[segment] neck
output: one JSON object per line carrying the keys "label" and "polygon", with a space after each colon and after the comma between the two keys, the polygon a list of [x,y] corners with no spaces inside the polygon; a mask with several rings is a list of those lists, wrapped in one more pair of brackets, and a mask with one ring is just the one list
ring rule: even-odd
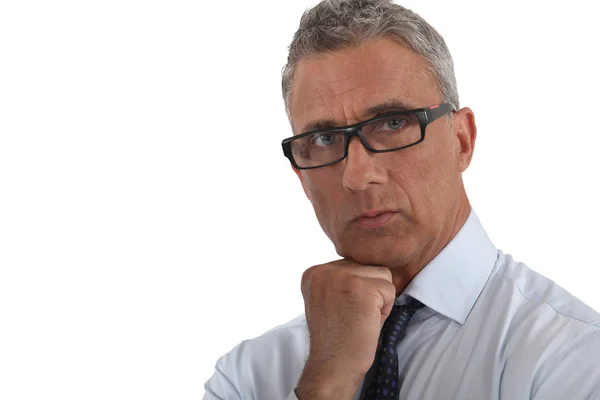
{"label": "neck", "polygon": [[458,233],[465,223],[471,210],[471,206],[465,194],[463,199],[454,213],[451,214],[444,225],[440,230],[439,235],[425,246],[417,257],[409,263],[391,268],[393,283],[396,288],[396,296],[398,296],[417,274],[447,246]]}

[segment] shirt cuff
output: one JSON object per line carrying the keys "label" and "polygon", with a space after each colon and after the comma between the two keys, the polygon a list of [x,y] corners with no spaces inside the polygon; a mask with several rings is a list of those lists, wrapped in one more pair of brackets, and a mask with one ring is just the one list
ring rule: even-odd
{"label": "shirt cuff", "polygon": [[296,389],[294,388],[291,393],[290,393],[286,399],[287,400],[298,400],[297,396],[296,395]]}

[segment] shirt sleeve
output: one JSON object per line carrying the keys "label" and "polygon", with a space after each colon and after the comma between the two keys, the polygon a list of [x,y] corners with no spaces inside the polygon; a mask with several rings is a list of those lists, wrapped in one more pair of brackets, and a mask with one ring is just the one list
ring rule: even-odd
{"label": "shirt sleeve", "polygon": [[298,400],[297,396],[296,395],[295,388],[294,391],[293,389],[289,395],[286,400]]}
{"label": "shirt sleeve", "polygon": [[227,376],[220,368],[219,360],[216,365],[214,373],[204,385],[205,393],[202,400],[241,400],[241,396],[239,392],[236,388],[230,377]]}
{"label": "shirt sleeve", "polygon": [[[205,393],[202,400],[242,400],[242,397],[234,382],[236,380],[234,372],[228,376],[225,372],[224,367],[221,365],[223,358],[216,362],[214,373],[204,385]],[[285,400],[298,400],[295,390],[294,388],[289,394]]]}
{"label": "shirt sleeve", "polygon": [[546,375],[542,378],[537,389],[533,387],[532,400],[562,400],[566,399],[573,400],[600,400],[600,330],[595,330],[576,344],[562,356],[554,360]]}

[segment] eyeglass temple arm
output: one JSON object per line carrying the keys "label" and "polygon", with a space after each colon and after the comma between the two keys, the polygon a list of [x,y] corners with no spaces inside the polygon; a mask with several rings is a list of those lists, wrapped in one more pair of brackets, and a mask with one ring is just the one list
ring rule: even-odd
{"label": "eyeglass temple arm", "polygon": [[442,116],[451,112],[455,112],[456,108],[453,104],[449,103],[443,103],[445,104],[440,104],[435,106],[431,106],[428,111],[428,118],[429,122],[435,121],[436,120]]}

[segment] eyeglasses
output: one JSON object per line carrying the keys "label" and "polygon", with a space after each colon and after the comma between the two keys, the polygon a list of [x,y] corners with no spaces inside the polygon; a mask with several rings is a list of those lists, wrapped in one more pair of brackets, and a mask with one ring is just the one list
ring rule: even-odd
{"label": "eyeglasses", "polygon": [[283,140],[282,145],[284,154],[296,169],[311,169],[323,167],[337,163],[347,157],[349,144],[352,137],[357,136],[368,150],[375,153],[381,153],[399,150],[413,146],[423,141],[425,136],[426,126],[446,114],[457,111],[452,103],[445,103],[428,107],[392,113],[370,119],[350,126],[306,132]]}

